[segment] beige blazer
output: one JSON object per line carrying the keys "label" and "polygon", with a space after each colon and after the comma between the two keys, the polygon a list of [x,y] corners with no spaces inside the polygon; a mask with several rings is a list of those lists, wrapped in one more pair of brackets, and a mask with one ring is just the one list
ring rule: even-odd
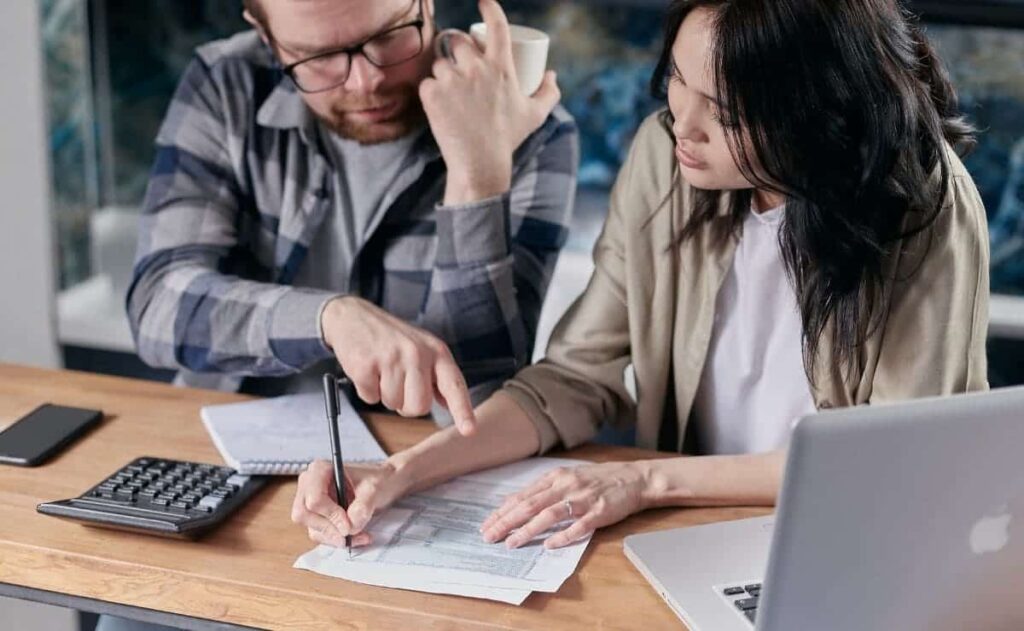
{"label": "beige blazer", "polygon": [[[557,325],[544,361],[523,370],[502,388],[528,413],[541,438],[541,453],[559,444],[569,448],[591,439],[606,420],[619,427],[635,424],[637,446],[656,449],[662,420],[675,418],[679,438],[684,436],[712,334],[717,293],[730,267],[738,238],[724,245],[714,239],[711,225],[676,248],[671,245],[692,210],[692,189],[680,181],[673,187],[676,166],[673,141],[654,114],[642,124],[611,195],[609,215],[594,251],[595,271],[586,290]],[[862,347],[850,375],[831,363],[831,346],[823,341],[815,366],[812,394],[818,409],[894,401],[987,388],[986,343],[989,293],[988,236],[984,208],[971,177],[951,150],[952,180],[946,205],[929,230],[907,240],[887,264],[887,277],[894,280],[888,315]],[[629,365],[635,374],[636,402],[625,385]],[[670,388],[674,389],[675,411],[665,409]],[[923,259],[917,255],[930,240],[930,248]]]}

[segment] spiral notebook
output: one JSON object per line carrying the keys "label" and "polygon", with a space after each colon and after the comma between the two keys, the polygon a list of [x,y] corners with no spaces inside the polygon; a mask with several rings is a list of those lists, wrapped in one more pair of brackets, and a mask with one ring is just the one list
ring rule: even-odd
{"label": "spiral notebook", "polygon": [[[298,475],[315,459],[331,459],[329,433],[322,394],[313,393],[278,397],[239,403],[208,406],[201,408],[201,418],[213,442],[228,465],[243,474],[266,475]],[[346,463],[380,462],[386,459],[386,454],[346,398],[340,395],[337,421],[343,458]]]}

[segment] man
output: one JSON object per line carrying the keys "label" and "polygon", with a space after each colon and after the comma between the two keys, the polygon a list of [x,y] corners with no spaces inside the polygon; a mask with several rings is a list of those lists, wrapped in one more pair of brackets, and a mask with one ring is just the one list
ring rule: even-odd
{"label": "man", "polygon": [[491,34],[486,53],[466,38],[452,37],[450,55],[434,59],[434,0],[245,0],[245,17],[255,30],[201,47],[185,73],[157,138],[157,156],[144,206],[137,259],[126,305],[140,356],[150,365],[179,368],[179,384],[238,389],[245,377],[275,377],[277,382],[247,380],[248,389],[268,394],[307,390],[322,371],[340,365],[364,400],[412,417],[448,409],[461,431],[471,431],[473,407],[528,361],[543,300],[571,212],[578,149],[574,123],[557,104],[560,95],[552,72],[534,96],[523,96],[516,83],[506,18],[496,0],[479,1]]}

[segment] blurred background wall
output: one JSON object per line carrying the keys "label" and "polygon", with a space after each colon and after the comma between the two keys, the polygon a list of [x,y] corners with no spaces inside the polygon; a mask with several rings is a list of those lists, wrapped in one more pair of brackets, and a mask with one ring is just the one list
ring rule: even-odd
{"label": "blurred background wall", "polygon": [[40,115],[45,106],[38,8],[31,2],[0,2],[0,76],[3,83],[0,94],[0,115],[5,123],[0,124],[0,189],[4,196],[0,227],[0,286],[6,290],[0,312],[0,360],[55,367],[58,363],[54,307],[56,278],[55,271],[54,225],[50,217],[48,163],[48,136],[44,117]]}
{"label": "blurred background wall", "polygon": [[[134,248],[134,218],[145,188],[152,155],[152,142],[177,79],[197,44],[245,29],[238,0],[40,0],[38,4],[45,61],[48,127],[46,147],[52,168],[50,209],[60,249],[53,263],[59,288],[58,310],[62,360],[72,367],[159,378],[168,376],[134,362],[122,305]],[[590,273],[589,250],[605,215],[608,190],[640,120],[659,105],[648,95],[648,84],[661,39],[663,0],[507,0],[503,3],[513,21],[539,27],[553,35],[551,66],[558,70],[566,107],[574,114],[581,128],[582,156],[579,196],[571,240],[561,260],[541,326],[544,334],[582,287]],[[923,14],[928,33],[947,64],[969,117],[982,131],[978,149],[965,161],[980,188],[991,223],[993,307],[993,385],[1024,382],[1024,347],[1016,340],[1024,336],[1024,0],[918,0],[910,6]],[[475,0],[437,0],[440,24],[464,28],[477,19]]]}

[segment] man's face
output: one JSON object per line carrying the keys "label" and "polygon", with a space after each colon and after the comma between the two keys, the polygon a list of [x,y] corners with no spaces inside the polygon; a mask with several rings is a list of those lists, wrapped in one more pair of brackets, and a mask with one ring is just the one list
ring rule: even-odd
{"label": "man's face", "polygon": [[[372,64],[361,54],[352,55],[348,79],[336,87],[317,93],[300,92],[308,107],[332,130],[343,137],[367,144],[386,142],[406,135],[425,120],[418,94],[419,83],[429,75],[433,56],[432,42],[434,31],[432,20],[433,0],[424,0],[423,50],[418,56],[397,65],[381,68]],[[355,45],[389,28],[409,23],[417,18],[420,4],[419,0],[260,0],[272,46],[282,64],[288,65],[326,51]]]}

